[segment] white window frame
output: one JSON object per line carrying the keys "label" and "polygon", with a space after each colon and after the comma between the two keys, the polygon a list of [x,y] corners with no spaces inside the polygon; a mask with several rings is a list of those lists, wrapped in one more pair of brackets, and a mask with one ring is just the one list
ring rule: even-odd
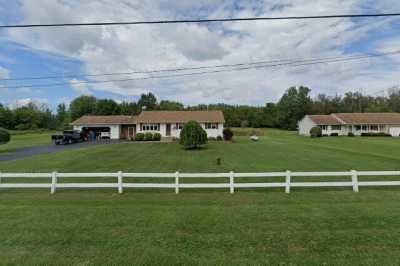
{"label": "white window frame", "polygon": [[160,131],[160,124],[158,123],[143,123],[141,126],[141,130],[144,131]]}
{"label": "white window frame", "polygon": [[182,130],[184,126],[184,123],[176,123],[175,128],[177,130]]}
{"label": "white window frame", "polygon": [[205,123],[205,129],[218,129],[218,123]]}
{"label": "white window frame", "polygon": [[331,125],[331,130],[334,131],[341,131],[342,130],[342,126],[340,125]]}
{"label": "white window frame", "polygon": [[320,130],[327,131],[328,129],[328,125],[320,125],[318,126],[322,129]]}

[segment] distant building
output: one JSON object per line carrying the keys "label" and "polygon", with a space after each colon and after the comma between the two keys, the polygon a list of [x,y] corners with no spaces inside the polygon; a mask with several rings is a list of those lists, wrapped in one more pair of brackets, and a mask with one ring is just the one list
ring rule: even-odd
{"label": "distant building", "polygon": [[71,123],[75,130],[100,133],[108,132],[111,139],[128,139],[132,138],[138,133],[152,132],[153,133],[160,133],[164,137],[174,137],[179,138],[181,129],[182,129],[184,124],[190,121],[198,121],[207,133],[208,137],[217,137],[222,135],[225,120],[222,111],[143,111],[137,116],[84,116]]}
{"label": "distant building", "polygon": [[328,115],[306,115],[298,124],[299,134],[309,136],[311,128],[318,126],[322,129],[322,135],[329,135],[337,133],[339,135],[347,135],[352,132],[355,135],[360,135],[363,133],[384,133],[399,137],[400,135],[400,113],[335,113]]}

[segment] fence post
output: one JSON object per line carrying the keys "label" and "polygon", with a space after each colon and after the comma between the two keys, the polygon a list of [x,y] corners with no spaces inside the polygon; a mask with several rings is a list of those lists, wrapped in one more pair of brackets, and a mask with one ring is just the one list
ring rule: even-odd
{"label": "fence post", "polygon": [[355,170],[351,170],[352,183],[353,191],[354,192],[359,192],[358,178],[357,171]]}
{"label": "fence post", "polygon": [[177,172],[179,171],[175,172],[175,193],[178,194],[179,194],[179,172]]}
{"label": "fence post", "polygon": [[230,193],[233,194],[234,192],[234,172],[232,171],[230,171],[230,177],[229,175],[230,183]]}
{"label": "fence post", "polygon": [[51,194],[54,194],[56,192],[57,176],[57,172],[53,171],[55,172],[52,172],[52,177],[51,190]]}
{"label": "fence post", "polygon": [[123,173],[124,172],[120,171],[118,173],[118,193],[121,194],[123,193]]}
{"label": "fence post", "polygon": [[287,170],[286,173],[285,188],[285,193],[290,193],[290,189],[291,177],[291,171]]}

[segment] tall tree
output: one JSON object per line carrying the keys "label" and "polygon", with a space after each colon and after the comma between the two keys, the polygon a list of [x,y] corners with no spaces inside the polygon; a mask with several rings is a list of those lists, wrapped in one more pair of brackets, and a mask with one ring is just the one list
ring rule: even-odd
{"label": "tall tree", "polygon": [[80,96],[72,101],[70,105],[70,111],[71,119],[74,120],[84,115],[93,114],[96,106],[96,101],[98,100],[94,97],[92,96]]}
{"label": "tall tree", "polygon": [[140,113],[140,109],[137,103],[133,102],[122,102],[119,106],[119,108],[121,115],[136,115]]}
{"label": "tall tree", "polygon": [[138,102],[138,106],[139,104],[140,108],[144,108],[147,110],[155,110],[157,107],[157,99],[154,94],[153,94],[150,92],[146,94],[142,94]]}
{"label": "tall tree", "polygon": [[109,99],[102,99],[96,101],[94,112],[95,115],[116,115],[120,113],[118,104],[113,100]]}
{"label": "tall tree", "polygon": [[162,100],[159,104],[159,109],[162,110],[168,110],[172,111],[179,110],[183,110],[184,108],[183,104],[174,101]]}

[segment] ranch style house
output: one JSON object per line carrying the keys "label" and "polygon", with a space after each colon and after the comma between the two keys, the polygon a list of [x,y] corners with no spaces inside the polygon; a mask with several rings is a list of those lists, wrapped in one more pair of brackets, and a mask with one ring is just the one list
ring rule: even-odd
{"label": "ranch style house", "polygon": [[137,116],[127,116],[121,115],[99,116],[85,115],[71,123],[74,129],[85,132],[95,132],[99,134],[106,132],[109,133],[110,139],[131,139],[138,133],[144,133],[148,132],[155,133],[160,133],[162,137],[172,137],[179,138],[181,130],[184,124],[190,121],[197,121],[203,128],[207,132],[207,136],[215,138],[222,135],[225,120],[222,111],[143,111]]}
{"label": "ranch style house", "polygon": [[328,115],[306,115],[298,124],[299,134],[309,136],[311,128],[318,126],[322,129],[322,134],[330,136],[331,134],[346,135],[352,133],[355,135],[360,135],[363,133],[384,133],[396,137],[400,137],[400,113],[335,113]]}

